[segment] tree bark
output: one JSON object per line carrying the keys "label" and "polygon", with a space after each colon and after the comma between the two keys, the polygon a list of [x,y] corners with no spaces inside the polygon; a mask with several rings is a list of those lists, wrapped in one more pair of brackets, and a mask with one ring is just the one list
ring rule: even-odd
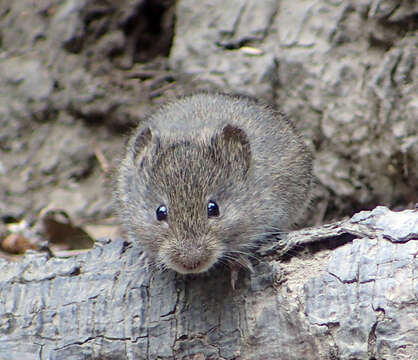
{"label": "tree bark", "polygon": [[143,270],[140,247],[120,240],[99,242],[92,251],[68,258],[48,258],[46,254],[30,253],[20,262],[0,261],[0,359],[281,359],[414,359],[418,353],[418,314],[416,286],[418,223],[418,211],[393,212],[383,207],[379,207],[370,212],[362,212],[345,221],[290,233],[287,239],[258,251],[259,260],[251,273],[241,272],[235,290],[231,289],[228,269],[220,268],[201,276],[185,277],[172,272],[156,273]]}

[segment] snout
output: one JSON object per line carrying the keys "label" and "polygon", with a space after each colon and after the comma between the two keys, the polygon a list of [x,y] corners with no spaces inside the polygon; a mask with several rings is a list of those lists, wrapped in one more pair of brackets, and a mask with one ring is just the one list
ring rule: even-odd
{"label": "snout", "polygon": [[181,274],[193,274],[206,272],[208,270],[217,262],[219,256],[218,253],[214,247],[210,247],[205,244],[197,244],[193,242],[183,242],[166,250],[168,251],[163,251],[162,260],[168,268],[170,268]]}

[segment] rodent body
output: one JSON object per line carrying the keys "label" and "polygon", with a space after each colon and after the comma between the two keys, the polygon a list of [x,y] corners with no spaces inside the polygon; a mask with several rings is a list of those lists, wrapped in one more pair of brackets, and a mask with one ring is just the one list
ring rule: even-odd
{"label": "rodent body", "polygon": [[269,235],[285,232],[299,218],[307,204],[311,185],[311,155],[289,121],[280,114],[247,98],[216,94],[199,94],[180,99],[163,107],[139,126],[129,143],[118,174],[116,197],[119,203],[120,216],[131,240],[140,243],[150,263],[162,268],[169,268],[184,274],[205,272],[217,262],[248,266],[248,260],[257,244]]}

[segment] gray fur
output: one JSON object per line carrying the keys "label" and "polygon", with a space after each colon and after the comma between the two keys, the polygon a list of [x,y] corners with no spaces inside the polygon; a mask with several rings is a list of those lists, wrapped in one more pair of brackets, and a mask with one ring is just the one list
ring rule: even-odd
{"label": "gray fur", "polygon": [[[218,262],[234,263],[246,267],[253,248],[268,235],[284,232],[300,217],[308,202],[312,177],[311,172],[312,162],[310,153],[288,120],[278,113],[247,98],[216,94],[199,94],[180,99],[163,107],[140,126],[130,141],[118,174],[116,195],[121,219],[130,239],[141,244],[150,263],[162,268],[170,268],[182,273],[193,273],[204,272]],[[207,218],[207,203],[210,199],[219,205],[220,217]],[[162,203],[168,207],[168,218],[162,221],[156,220],[156,210]]]}

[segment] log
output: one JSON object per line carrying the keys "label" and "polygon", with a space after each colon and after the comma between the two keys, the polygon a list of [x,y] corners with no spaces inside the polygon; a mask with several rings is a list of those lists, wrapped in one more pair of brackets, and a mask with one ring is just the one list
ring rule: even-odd
{"label": "log", "polygon": [[363,211],[348,219],[332,224],[291,232],[286,239],[260,249],[253,273],[240,272],[235,291],[230,287],[230,270],[221,267],[201,276],[182,276],[170,271],[159,273],[144,269],[140,247],[120,239],[99,241],[91,251],[67,258],[50,257],[46,254],[30,252],[19,262],[9,262],[0,258],[0,360],[82,359],[287,359],[414,359],[418,353],[418,305],[416,284],[418,239],[418,210],[393,212],[384,207],[378,207],[371,211]]}

